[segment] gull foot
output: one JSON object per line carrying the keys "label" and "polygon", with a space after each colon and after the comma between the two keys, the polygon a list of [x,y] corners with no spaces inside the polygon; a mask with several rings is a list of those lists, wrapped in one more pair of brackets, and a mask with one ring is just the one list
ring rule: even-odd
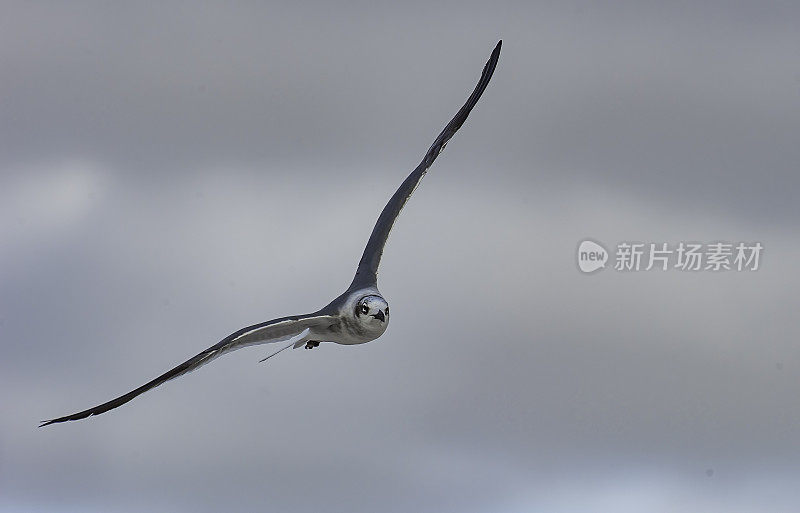
{"label": "gull foot", "polygon": [[319,346],[320,345],[320,341],[308,341],[305,346],[306,349],[312,349]]}

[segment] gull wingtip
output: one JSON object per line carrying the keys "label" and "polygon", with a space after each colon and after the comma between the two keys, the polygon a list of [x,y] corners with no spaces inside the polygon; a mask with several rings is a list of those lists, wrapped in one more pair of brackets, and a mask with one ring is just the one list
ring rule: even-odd
{"label": "gull wingtip", "polygon": [[499,40],[492,52],[488,63],[487,64],[498,61],[502,45],[502,40],[503,39]]}
{"label": "gull wingtip", "polygon": [[493,57],[494,56],[498,55],[501,49],[502,45],[502,39],[500,39],[497,43],[495,47],[492,52]]}

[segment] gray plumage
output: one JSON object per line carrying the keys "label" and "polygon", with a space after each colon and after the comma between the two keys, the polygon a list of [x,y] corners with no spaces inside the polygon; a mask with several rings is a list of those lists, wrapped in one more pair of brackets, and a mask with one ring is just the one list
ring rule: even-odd
{"label": "gray plumage", "polygon": [[139,395],[168,381],[199,368],[225,353],[251,345],[292,340],[292,343],[279,351],[293,347],[314,348],[322,341],[349,345],[368,342],[381,336],[388,325],[389,315],[388,304],[377,289],[377,273],[385,244],[396,218],[428,169],[450,139],[463,124],[490,81],[498,61],[502,40],[494,49],[473,92],[462,107],[435,140],[420,163],[402,183],[382,211],[365,248],[352,283],[344,293],[316,312],[310,314],[278,318],[240,329],[188,360],[129,393],[84,411],[42,422],[40,427],[51,424],[82,419],[103,413],[123,405]]}

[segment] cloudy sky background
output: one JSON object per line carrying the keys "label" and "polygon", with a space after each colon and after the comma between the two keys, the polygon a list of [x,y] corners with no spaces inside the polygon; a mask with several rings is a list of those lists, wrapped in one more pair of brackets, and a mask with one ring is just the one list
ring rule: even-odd
{"label": "cloudy sky background", "polygon": [[[0,511],[366,511],[552,512],[795,511],[800,500],[800,354],[798,339],[800,143],[800,9],[790,2],[578,3],[324,3],[119,5],[5,2],[0,23],[0,410]],[[428,174],[393,229],[381,267],[380,286],[393,311],[388,333],[372,344],[285,353],[265,365],[257,363],[271,347],[240,350],[101,417],[37,430],[38,421],[93,406],[132,389],[246,324],[320,308],[346,287],[381,207],[472,89],[493,46],[504,39],[499,67],[478,106]],[[759,241],[765,246],[761,269],[753,273],[614,272],[581,275],[573,252],[585,236],[602,242]]]}

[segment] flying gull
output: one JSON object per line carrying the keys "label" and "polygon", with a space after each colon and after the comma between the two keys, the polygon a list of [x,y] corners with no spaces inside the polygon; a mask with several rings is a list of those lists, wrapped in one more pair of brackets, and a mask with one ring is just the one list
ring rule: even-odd
{"label": "flying gull", "polygon": [[450,139],[463,124],[489,83],[498,61],[502,40],[494,49],[472,94],[435,140],[420,163],[403,182],[385,206],[374,227],[358,266],[355,276],[346,291],[323,308],[313,313],[279,318],[242,328],[186,361],[133,391],[87,410],[42,422],[40,427],[56,423],[78,420],[107,412],[166,382],[196,369],[223,354],[246,346],[286,341],[290,343],[264,360],[290,347],[297,348],[303,346],[308,349],[317,347],[322,341],[348,345],[365,343],[377,339],[386,330],[389,319],[389,305],[377,288],[377,272],[385,244],[397,216],[429,168]]}

